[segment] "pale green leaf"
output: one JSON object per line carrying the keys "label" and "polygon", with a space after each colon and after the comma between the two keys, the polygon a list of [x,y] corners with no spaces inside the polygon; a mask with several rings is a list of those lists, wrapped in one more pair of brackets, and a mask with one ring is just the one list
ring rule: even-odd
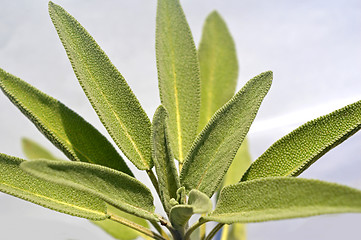
{"label": "pale green leaf", "polygon": [[198,130],[201,131],[215,112],[227,102],[234,94],[237,83],[238,71],[238,64],[234,42],[224,21],[218,13],[214,11],[206,19],[198,52],[201,77],[201,101],[200,120]]}
{"label": "pale green leaf", "polygon": [[121,172],[101,166],[92,164],[77,162],[52,161],[38,160],[24,162],[21,166],[22,169],[31,174],[42,179],[72,187],[95,195],[105,201],[109,204],[114,206],[125,212],[136,215],[140,217],[155,221],[159,221],[154,213],[153,198],[149,189],[143,184],[134,178]]}
{"label": "pale green leaf", "polygon": [[253,163],[242,178],[242,181],[255,179],[274,176],[296,176],[300,174],[322,156],[330,150],[338,145],[358,131],[361,127],[361,101],[348,105],[327,115],[321,117],[311,121],[303,125],[277,141]]}
{"label": "pale green leaf", "polygon": [[246,228],[245,224],[237,223],[235,223],[231,225],[226,225],[223,227],[220,240],[246,240]]}
{"label": "pale green leaf", "polygon": [[204,220],[229,224],[237,222],[245,223],[266,221],[311,216],[323,214],[357,212],[361,212],[361,191],[346,186],[315,180],[285,177],[280,177],[276,178],[268,178],[249,181],[239,183],[225,187],[221,192],[219,200],[214,211],[204,218]]}
{"label": "pale green leaf", "polygon": [[217,111],[207,125],[198,136],[182,168],[180,176],[181,185],[185,187],[188,191],[192,189],[197,189],[206,194],[210,197],[219,186],[244,138],[248,132],[249,128],[255,117],[262,101],[271,86],[272,78],[272,72],[265,72],[253,78],[229,101],[223,107]]}
{"label": "pale green leaf", "polygon": [[168,124],[169,128],[170,143],[176,159],[183,163],[185,157],[189,150],[193,141],[196,137],[199,118],[200,98],[200,78],[198,58],[193,39],[187,22],[182,9],[178,0],[158,0],[157,16],[156,21],[156,52],[161,104],[167,109],[169,116]]}
{"label": "pale green leaf", "polygon": [[33,123],[44,135],[70,159],[76,161],[80,161],[98,164],[113,168],[124,172],[130,175],[133,175],[122,158],[102,134],[80,116],[57,100],[47,95],[20,79],[0,69],[0,87],[5,94]]}
{"label": "pale green leaf", "polygon": [[152,129],[152,135],[153,159],[158,180],[161,200],[166,212],[168,213],[171,207],[170,201],[172,198],[177,199],[177,191],[180,186],[179,179],[176,167],[175,168],[174,158],[169,144],[168,129],[166,125],[167,113],[163,106],[159,106],[155,113],[153,118]]}
{"label": "pale green leaf", "polygon": [[27,138],[22,138],[21,144],[22,142],[22,148],[25,155],[27,159],[32,160],[42,159],[53,160],[59,160],[59,159],[55,157],[46,149],[37,143]]}
{"label": "pale green leaf", "polygon": [[140,104],[123,77],[111,62],[95,41],[83,27],[69,14],[61,7],[49,1],[49,13],[70,60],[75,73],[84,91],[103,124],[106,128],[113,139],[127,157],[134,163],[136,167],[142,170],[149,169],[153,166],[151,155],[151,145],[150,141],[151,131],[151,126],[150,121]]}
{"label": "pale green leaf", "polygon": [[170,220],[173,226],[177,229],[181,229],[185,226],[192,215],[197,213],[202,214],[210,212],[212,209],[212,203],[208,196],[201,192],[197,190],[194,189],[190,191],[187,205],[181,204],[175,206],[171,209],[170,214]]}
{"label": "pale green leaf", "polygon": [[[141,235],[139,232],[133,229],[114,221],[107,219],[106,220],[100,221],[94,221],[93,223],[100,227],[101,228],[110,235],[116,239],[123,240],[131,240],[136,238]],[[115,208],[110,205],[107,205],[108,213],[110,214],[114,214],[123,218],[130,220],[130,221],[145,227],[148,227],[148,224],[146,220],[124,212],[119,210],[120,209]]]}
{"label": "pale green leaf", "polygon": [[71,215],[94,220],[102,220],[108,218],[105,202],[96,196],[68,187],[42,180],[29,175],[21,170],[19,166],[24,160],[2,154],[0,154],[0,191],[53,210]]}

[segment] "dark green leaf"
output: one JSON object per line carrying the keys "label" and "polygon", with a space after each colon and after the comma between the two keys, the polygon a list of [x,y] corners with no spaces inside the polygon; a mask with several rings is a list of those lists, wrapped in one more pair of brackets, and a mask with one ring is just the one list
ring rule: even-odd
{"label": "dark green leaf", "polygon": [[100,48],[95,41],[83,27],[69,14],[64,9],[57,5],[49,1],[49,13],[67,53],[77,77],[83,89],[96,112],[111,136],[127,157],[141,170],[150,169],[153,165],[151,157],[151,146],[150,142],[151,130],[151,126],[150,121],[140,104],[123,77],[110,61],[106,55]]}
{"label": "dark green leaf", "polygon": [[158,0],[157,16],[156,21],[156,51],[160,94],[162,105],[167,109],[169,116],[168,124],[169,128],[170,143],[176,158],[182,163],[190,148],[192,143],[196,136],[199,118],[200,98],[200,75],[197,54],[192,36],[187,22],[182,9],[178,0]]}
{"label": "dark green leaf", "polygon": [[154,115],[153,120],[152,130],[153,146],[153,159],[158,180],[161,200],[166,212],[169,213],[170,207],[171,209],[170,199],[174,198],[175,200],[177,197],[177,191],[180,186],[179,179],[176,168],[174,162],[174,158],[170,148],[168,134],[168,130],[166,124],[167,115],[166,111],[163,106],[159,106]]}
{"label": "dark green leaf", "polygon": [[300,174],[322,156],[336,146],[344,141],[358,131],[361,127],[361,101],[359,101],[326,115],[311,121],[298,128],[276,142],[253,163],[242,178],[242,181],[275,176],[296,176]]}
{"label": "dark green leaf", "polygon": [[21,166],[22,169],[31,174],[42,179],[72,187],[92,194],[104,200],[109,204],[114,206],[125,212],[144,218],[155,221],[159,221],[157,217],[154,213],[153,198],[148,188],[136,179],[124,173],[108,168],[92,164],[77,162],[51,161],[42,160],[26,161]]}
{"label": "dark green leaf", "polygon": [[229,101],[219,110],[217,111],[207,125],[202,131],[194,143],[181,171],[180,177],[181,185],[185,187],[188,191],[192,189],[197,189],[206,194],[210,197],[219,186],[233,159],[248,131],[250,126],[254,119],[261,103],[271,85],[272,79],[272,72],[265,72],[252,79]]}
{"label": "dark green leaf", "polygon": [[60,212],[76,216],[93,220],[102,220],[108,218],[106,205],[104,201],[93,195],[68,187],[56,184],[36,178],[22,171],[19,166],[24,160],[2,154],[0,154],[0,191],[28,201]]}
{"label": "dark green leaf", "polygon": [[237,222],[245,223],[266,221],[282,219],[313,216],[322,214],[355,212],[361,212],[361,191],[349,187],[331,183],[315,180],[285,177],[269,178],[248,181],[239,183],[225,187],[221,192],[219,200],[214,211],[204,218],[206,220],[229,224]]}
{"label": "dark green leaf", "polygon": [[76,161],[80,161],[99,164],[119,170],[131,175],[133,175],[123,160],[114,148],[103,135],[81,117],[63,104],[57,100],[43,93],[27,83],[16,77],[0,69],[0,87],[5,94],[33,123],[44,135],[70,159]]}

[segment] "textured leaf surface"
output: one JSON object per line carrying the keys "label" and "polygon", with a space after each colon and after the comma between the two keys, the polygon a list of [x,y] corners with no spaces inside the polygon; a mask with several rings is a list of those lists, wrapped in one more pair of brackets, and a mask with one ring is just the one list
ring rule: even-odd
{"label": "textured leaf surface", "polygon": [[22,141],[22,148],[25,155],[27,159],[32,160],[42,159],[53,160],[60,160],[55,157],[46,149],[37,143],[27,138],[23,138]]}
{"label": "textured leaf surface", "polygon": [[178,0],[159,0],[158,3],[156,23],[156,52],[160,94],[162,105],[167,109],[169,116],[169,127],[170,143],[176,158],[182,163],[186,155],[190,148],[193,141],[196,136],[199,118],[200,98],[200,75],[197,54],[192,36],[187,22],[182,9]]}
{"label": "textured leaf surface", "polygon": [[185,226],[189,219],[192,215],[197,213],[202,214],[210,212],[212,209],[212,203],[208,196],[203,193],[199,191],[194,189],[195,190],[190,191],[189,195],[188,204],[186,205],[182,204],[174,206],[171,210],[170,213],[170,220],[173,226],[177,228],[179,228]]}
{"label": "textured leaf surface", "polygon": [[95,195],[110,204],[126,212],[151,220],[158,220],[154,213],[153,198],[149,189],[139,181],[128,175],[112,169],[92,164],[76,162],[50,161],[40,160],[24,162],[21,166],[22,169],[31,174],[43,179],[75,188]]}
{"label": "textured leaf surface", "polygon": [[49,12],[61,40],[65,48],[75,73],[83,89],[103,124],[106,128],[113,139],[127,157],[141,170],[150,169],[153,165],[151,157],[151,146],[150,142],[151,128],[150,121],[140,104],[123,77],[89,34],[78,22],[61,7],[50,2],[49,5]]}
{"label": "textured leaf surface", "polygon": [[346,186],[315,180],[285,177],[268,178],[251,181],[243,182],[228,186],[223,189],[216,207],[214,211],[204,218],[205,220],[216,221],[223,223],[230,224],[236,222],[247,223],[291,218],[304,217],[332,213],[361,212],[361,191]]}
{"label": "textured leaf surface", "polygon": [[[101,228],[110,235],[116,239],[123,240],[131,240],[136,238],[141,235],[140,234],[139,232],[114,221],[107,219],[106,220],[100,221],[94,221],[93,223],[100,227]],[[130,214],[126,213],[115,208],[110,205],[107,205],[108,213],[110,214],[114,214],[123,218],[125,218],[133,222],[145,227],[148,227],[147,221],[143,219]]]}
{"label": "textured leaf surface", "polygon": [[27,83],[16,77],[0,69],[0,87],[5,94],[33,123],[44,135],[70,159],[76,161],[80,161],[99,164],[119,170],[131,175],[132,174],[121,157],[114,148],[103,135],[81,117],[63,104],[57,100],[43,93]]}
{"label": "textured leaf surface", "polygon": [[228,102],[219,110],[215,114],[197,138],[187,158],[181,171],[180,177],[181,185],[185,187],[188,191],[192,189],[198,189],[210,197],[219,186],[244,138],[248,131],[250,126],[254,119],[261,103],[270,88],[272,80],[272,72],[265,72],[252,79]]}
{"label": "textured leaf surface", "polygon": [[104,201],[93,195],[85,193],[76,189],[56,184],[36,178],[22,171],[19,166],[24,160],[2,154],[0,154],[0,191],[39,205],[64,213],[93,220],[102,220],[108,218],[106,213],[107,209]]}
{"label": "textured leaf surface", "polygon": [[180,186],[177,170],[175,166],[174,159],[169,143],[168,130],[166,124],[167,115],[166,111],[162,105],[156,111],[153,118],[152,133],[153,143],[153,159],[158,179],[161,200],[166,212],[169,213],[170,208],[172,207],[169,201],[173,198],[177,200],[177,191]]}
{"label": "textured leaf surface", "polygon": [[307,123],[298,128],[276,142],[253,163],[242,178],[242,181],[255,179],[274,176],[296,176],[300,174],[322,156],[327,152],[357,132],[361,127],[361,100],[345,107]]}
{"label": "textured leaf surface", "polygon": [[201,105],[199,131],[201,131],[208,121],[218,109],[224,105],[234,94],[237,83],[238,71],[238,65],[235,46],[232,38],[224,21],[218,13],[214,11],[207,17],[203,29],[202,38],[199,47],[199,59],[201,78]]}

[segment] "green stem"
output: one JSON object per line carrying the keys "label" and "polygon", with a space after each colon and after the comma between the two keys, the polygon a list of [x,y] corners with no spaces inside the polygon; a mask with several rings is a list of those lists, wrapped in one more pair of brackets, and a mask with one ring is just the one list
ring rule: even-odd
{"label": "green stem", "polygon": [[205,239],[206,240],[211,240],[216,234],[223,226],[224,224],[222,223],[220,223],[216,225],[208,235]]}
{"label": "green stem", "polygon": [[150,222],[154,227],[166,240],[170,240],[169,236],[166,234],[158,223],[154,221],[150,221]]}
{"label": "green stem", "polygon": [[225,225],[222,231],[221,238],[220,240],[227,240],[228,235],[229,231],[230,225]]}
{"label": "green stem", "polygon": [[158,195],[159,196],[160,196],[159,185],[156,177],[151,169],[147,170],[146,171],[156,191]]}
{"label": "green stem", "polygon": [[190,236],[194,230],[195,230],[203,224],[207,222],[205,221],[199,221],[197,222],[188,229],[184,237],[185,240],[189,240]]}
{"label": "green stem", "polygon": [[[200,240],[204,240],[205,239],[206,231],[206,224],[202,224],[204,225],[200,226],[199,237],[200,235]],[[202,214],[202,216],[205,216],[205,214]]]}
{"label": "green stem", "polygon": [[109,213],[110,217],[110,219],[126,226],[142,233],[145,235],[150,237],[154,239],[161,240],[166,240],[165,238],[154,232],[144,227],[126,219],[115,215],[111,213]]}

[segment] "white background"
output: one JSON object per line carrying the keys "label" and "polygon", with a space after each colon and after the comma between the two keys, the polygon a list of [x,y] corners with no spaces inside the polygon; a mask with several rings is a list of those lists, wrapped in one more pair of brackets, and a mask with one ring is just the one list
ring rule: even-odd
{"label": "white background", "polygon": [[[266,70],[274,71],[274,83],[262,106],[249,135],[252,156],[254,160],[276,140],[304,122],[355,101],[361,99],[361,2],[357,0],[308,0],[304,1],[230,0],[181,0],[197,45],[200,39],[203,22],[209,12],[216,8],[226,21],[235,40],[240,64],[239,88],[250,78]],[[0,0],[0,67],[32,84],[75,110],[108,136],[79,86],[47,12],[47,1]],[[97,41],[126,79],[151,118],[159,102],[155,61],[154,38],[156,0],[119,0],[115,1],[75,0],[56,1],[78,19]],[[0,239],[79,240],[112,239],[85,220],[54,212],[4,194],[0,194]],[[361,214],[339,214],[301,219],[249,224],[249,240],[284,239],[302,240],[307,239],[360,239],[360,228]],[[345,184],[361,189],[361,132],[357,134],[326,155],[300,177],[315,178]],[[25,136],[34,139],[49,148],[55,154],[62,156],[10,102],[5,96],[0,94],[0,152],[21,157],[20,139]]]}

